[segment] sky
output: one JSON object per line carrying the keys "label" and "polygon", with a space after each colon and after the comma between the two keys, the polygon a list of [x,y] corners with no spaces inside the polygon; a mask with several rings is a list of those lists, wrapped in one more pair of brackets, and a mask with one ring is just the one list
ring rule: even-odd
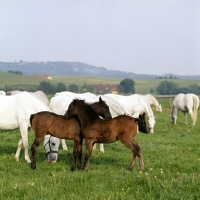
{"label": "sky", "polygon": [[27,0],[0,0],[0,61],[5,62],[13,62],[21,60],[28,62],[64,61],[69,62],[80,62],[89,64],[98,67],[104,67],[110,70],[116,70],[136,73],[139,74],[148,74],[161,75],[169,73],[180,75],[200,75],[200,0]]}

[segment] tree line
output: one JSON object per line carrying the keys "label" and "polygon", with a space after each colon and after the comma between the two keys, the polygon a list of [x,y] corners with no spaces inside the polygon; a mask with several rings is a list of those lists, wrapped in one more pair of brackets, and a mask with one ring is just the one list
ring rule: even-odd
{"label": "tree line", "polygon": [[193,93],[197,95],[200,95],[200,86],[196,85],[198,84],[192,84],[188,86],[190,87],[179,87],[178,84],[170,81],[165,81],[167,80],[163,81],[162,81],[156,89],[157,93],[161,95],[175,95],[181,93],[185,93],[183,94],[189,93]]}

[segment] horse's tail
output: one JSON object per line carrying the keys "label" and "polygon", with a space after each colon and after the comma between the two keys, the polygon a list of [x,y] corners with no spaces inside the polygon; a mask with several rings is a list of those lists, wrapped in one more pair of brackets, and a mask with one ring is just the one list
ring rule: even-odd
{"label": "horse's tail", "polygon": [[32,125],[32,121],[35,115],[36,114],[31,114],[30,117],[29,122],[30,120],[31,127]]}
{"label": "horse's tail", "polygon": [[135,118],[136,123],[138,124],[139,130],[140,131],[144,133],[149,133],[149,131],[146,125],[146,121],[144,120],[140,117],[141,118]]}
{"label": "horse's tail", "polygon": [[197,113],[199,105],[199,97],[195,95],[193,97],[193,123],[194,125],[197,121]]}

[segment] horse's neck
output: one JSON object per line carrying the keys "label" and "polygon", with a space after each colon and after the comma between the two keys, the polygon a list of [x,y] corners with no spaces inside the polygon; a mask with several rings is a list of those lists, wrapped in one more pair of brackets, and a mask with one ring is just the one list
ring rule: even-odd
{"label": "horse's neck", "polygon": [[153,104],[157,107],[159,104],[155,97],[151,96],[147,96],[148,100],[149,98],[149,103],[152,104]]}
{"label": "horse's neck", "polygon": [[99,118],[96,114],[95,116],[94,110],[93,112],[91,108],[90,109],[88,104],[88,107],[86,104],[85,107],[78,108],[79,111],[77,117],[78,115],[78,118],[82,126],[86,125],[87,123],[91,123],[90,122]]}
{"label": "horse's neck", "polygon": [[148,117],[154,117],[153,111],[152,110],[150,106],[150,104],[149,104],[145,102],[144,101],[144,106],[143,104],[145,112]]}

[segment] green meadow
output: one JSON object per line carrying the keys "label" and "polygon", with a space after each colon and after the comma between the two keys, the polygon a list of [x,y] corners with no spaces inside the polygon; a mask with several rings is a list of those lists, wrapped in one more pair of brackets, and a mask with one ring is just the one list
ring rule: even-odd
{"label": "green meadow", "polygon": [[[145,168],[144,172],[140,170],[137,158],[132,172],[127,170],[131,157],[131,151],[118,141],[110,144],[104,144],[105,153],[101,153],[98,148],[93,151],[90,160],[89,171],[85,172],[81,170],[77,170],[73,172],[70,170],[72,159],[72,141],[66,141],[69,150],[65,151],[60,148],[59,153],[58,162],[54,164],[46,162],[45,152],[41,142],[37,154],[37,166],[36,170],[32,170],[29,165],[24,159],[24,149],[22,149],[19,162],[15,161],[14,157],[20,135],[19,130],[9,131],[0,130],[0,199],[13,199],[11,200],[26,199],[32,200],[39,199],[60,199],[64,200],[68,199],[83,200],[110,200],[116,199],[125,200],[158,200],[174,199],[191,200],[200,199],[200,194],[199,190],[200,186],[200,113],[198,110],[198,121],[196,126],[192,127],[190,115],[188,118],[188,125],[184,124],[183,114],[179,113],[176,126],[172,124],[169,117],[170,108],[169,103],[169,99],[158,99],[163,107],[163,113],[156,113],[153,106],[156,119],[155,132],[152,134],[137,133],[136,139],[142,150]],[[29,134],[29,155],[31,156],[30,147],[34,138],[34,134],[32,129]],[[82,149],[85,151],[85,144]]]}
{"label": "green meadow", "polygon": [[[31,76],[18,75],[9,73],[1,72],[0,73],[0,89],[5,88],[6,84],[8,86],[16,86],[17,88],[21,88],[28,91],[30,90],[32,86],[37,86],[41,83],[39,82],[45,81],[49,82],[54,85],[55,85],[60,82],[64,83],[67,87],[71,84],[75,84],[79,86],[81,86],[84,84],[90,85],[97,84],[118,84],[124,79],[117,78],[113,78],[93,77],[71,76],[56,76],[52,77],[53,79],[54,80],[49,80],[35,77]],[[164,79],[137,79],[133,79],[135,83],[135,87],[136,93],[145,94],[150,93],[150,89],[154,89],[154,94],[156,94],[156,88]],[[196,84],[200,86],[200,80],[193,80],[171,79],[165,79],[166,80],[171,81],[178,84],[179,87],[187,87],[192,84]]]}

